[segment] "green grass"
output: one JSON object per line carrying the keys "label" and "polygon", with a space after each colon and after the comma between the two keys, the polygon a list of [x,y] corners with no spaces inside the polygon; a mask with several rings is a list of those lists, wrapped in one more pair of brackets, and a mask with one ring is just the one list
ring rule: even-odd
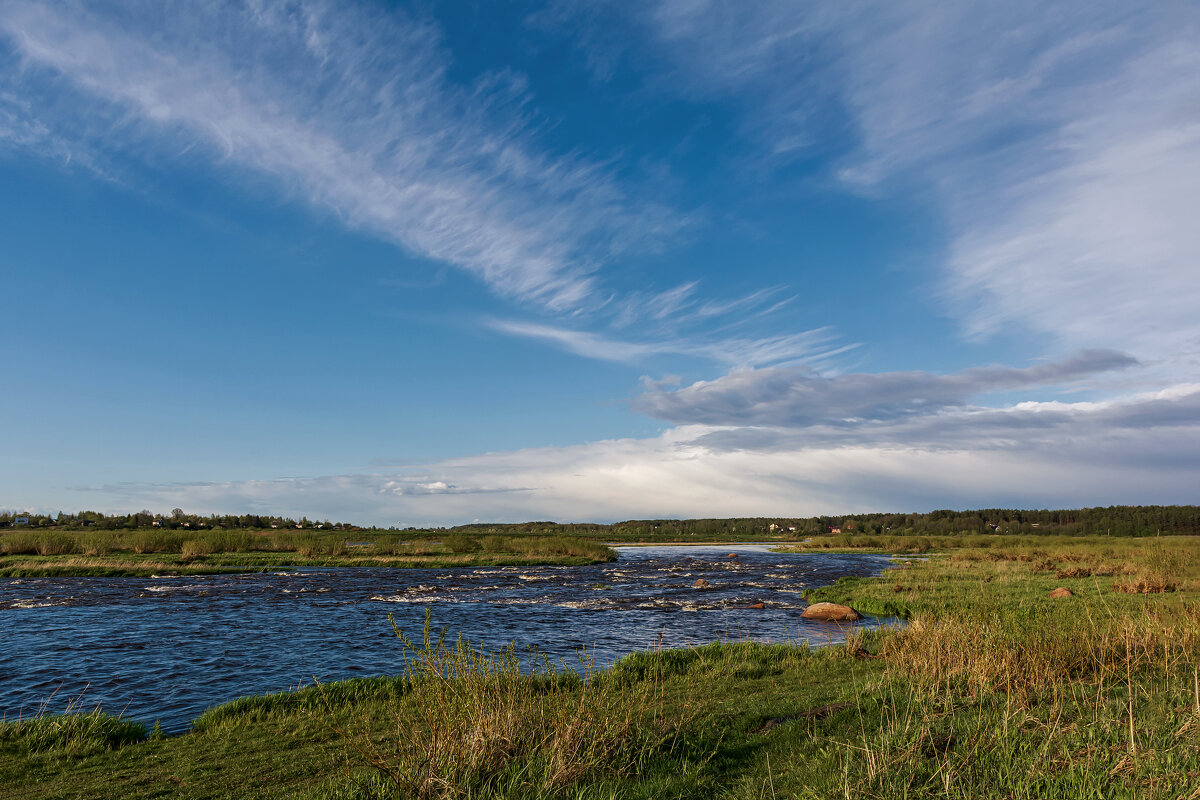
{"label": "green grass", "polygon": [[[81,748],[9,722],[0,726],[0,797],[366,798],[371,797],[651,798],[670,797],[769,798],[1200,798],[1200,548],[1194,540],[1120,542],[1081,540],[954,548],[930,559],[901,558],[882,578],[840,582],[812,592],[812,599],[843,601],[863,610],[896,609],[912,621],[903,629],[852,636],[848,645],[812,650],[800,646],[721,643],[684,650],[632,654],[608,670],[573,677],[528,654],[480,652],[466,643],[427,637],[408,642],[409,668],[404,676],[352,681],[230,703],[207,712],[185,736],[141,740],[83,736]],[[1073,598],[1052,601],[1047,593],[1060,585],[1075,590]]]}
{"label": "green grass", "polygon": [[437,568],[479,566],[583,565],[615,560],[615,551],[601,544],[569,537],[516,537],[486,536],[476,539],[459,535],[446,536],[444,540],[414,540],[391,534],[358,538],[359,534],[290,532],[267,534],[244,531],[179,532],[174,530],[89,533],[52,532],[9,533],[0,538],[0,577],[78,576],[82,577],[216,574],[296,567],[348,567]]}

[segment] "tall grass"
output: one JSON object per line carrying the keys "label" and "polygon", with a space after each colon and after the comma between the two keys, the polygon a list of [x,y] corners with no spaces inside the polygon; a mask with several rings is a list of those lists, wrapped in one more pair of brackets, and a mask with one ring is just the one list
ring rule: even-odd
{"label": "tall grass", "polygon": [[[975,548],[925,562],[909,562],[883,580],[846,582],[814,596],[871,606],[888,602],[906,603],[913,612],[909,627],[881,638],[883,674],[862,689],[859,731],[841,740],[845,796],[900,797],[1200,797],[1197,737],[1200,732],[1200,604],[1193,593],[1200,587],[1200,561],[1194,541],[1117,542],[1093,539],[1007,543],[1000,547]],[[1061,584],[1074,589],[1074,598],[1049,600],[1048,590]],[[1131,595],[1127,584],[1169,587],[1151,595]]]}
{"label": "tall grass", "polygon": [[116,536],[107,532],[84,533],[78,537],[79,548],[83,555],[90,556],[99,556],[106,555],[118,547],[118,541]]}
{"label": "tall grass", "polygon": [[[497,791],[508,784],[554,791],[592,778],[633,775],[649,760],[670,750],[687,720],[687,713],[667,717],[659,681],[644,681],[631,685],[596,674],[589,659],[583,658],[580,671],[561,668],[534,652],[522,659],[511,646],[492,653],[463,640],[447,641],[444,631],[434,637],[428,610],[421,643],[413,643],[391,622],[404,650],[409,691],[390,705],[390,730],[384,737],[372,732],[372,720],[338,717],[329,702],[334,728],[347,744],[350,764],[368,764],[379,783],[403,798],[442,798]],[[370,796],[370,784],[359,787]]]}
{"label": "tall grass", "polygon": [[62,555],[77,552],[76,538],[68,534],[56,532],[16,532],[0,535],[0,554],[9,555]]}
{"label": "tall grass", "polygon": [[[364,542],[349,542],[344,531],[277,531],[270,533],[220,529],[188,530],[143,529],[106,531],[14,531],[0,534],[0,556],[47,557],[78,554],[94,558],[108,558],[126,553],[134,556],[177,555],[180,562],[198,561],[208,565],[261,566],[279,562],[273,559],[233,554],[264,553],[293,554],[290,558],[365,560],[394,556],[401,560],[443,556],[449,562],[497,556],[499,561],[551,559],[612,560],[616,555],[611,549],[591,541],[561,536],[495,536],[473,537],[462,534],[449,534],[441,539],[414,539],[395,534],[371,534]],[[3,566],[11,573],[32,574],[53,570],[54,565],[33,560]],[[137,570],[136,558],[124,567]]]}
{"label": "tall grass", "polygon": [[83,710],[81,697],[69,700],[63,714],[49,714],[45,705],[33,716],[22,719],[0,721],[0,749],[14,748],[29,753],[52,753],[76,757],[119,748],[125,745],[145,740],[149,733],[142,723],[104,714],[98,706],[90,710]]}

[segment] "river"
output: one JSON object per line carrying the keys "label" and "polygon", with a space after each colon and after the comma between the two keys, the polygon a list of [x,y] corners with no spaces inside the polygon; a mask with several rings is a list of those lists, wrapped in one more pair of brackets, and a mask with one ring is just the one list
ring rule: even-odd
{"label": "river", "polygon": [[[542,652],[572,660],[583,647],[603,666],[634,650],[694,645],[716,640],[788,641],[819,646],[843,640],[849,627],[802,620],[802,590],[848,576],[875,575],[887,566],[887,555],[774,554],[764,545],[618,547],[617,562],[583,567],[493,567],[446,569],[326,568],[232,575],[148,578],[38,578],[0,580],[0,714],[9,720],[46,709],[59,712],[69,699],[149,723],[159,720],[165,732],[183,732],[204,709],[241,696],[291,689],[321,681],[401,672],[404,655],[387,621],[389,612],[409,638],[420,637],[426,607],[431,608],[434,624],[488,647],[537,645]],[[853,627],[885,625],[888,621],[868,618]]]}

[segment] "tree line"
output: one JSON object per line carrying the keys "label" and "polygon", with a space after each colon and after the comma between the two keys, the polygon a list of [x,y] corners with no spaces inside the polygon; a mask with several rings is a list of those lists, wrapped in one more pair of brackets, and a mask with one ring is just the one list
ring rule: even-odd
{"label": "tree line", "polygon": [[223,514],[202,515],[185,513],[182,509],[177,508],[166,514],[157,514],[146,509],[135,513],[109,515],[94,511],[80,511],[70,515],[61,511],[54,515],[6,511],[0,511],[0,529],[22,527],[69,530],[94,529],[98,530],[183,529],[244,529],[361,530],[358,526],[349,523],[311,520],[306,517],[295,519],[290,517],[248,514],[239,515]]}
{"label": "tree line", "polygon": [[[880,535],[1031,534],[1137,536],[1172,535],[1200,535],[1200,506],[1111,506],[1080,509],[1052,510],[1009,509],[938,510],[925,513],[876,513],[832,516],[711,519],[629,520],[610,524],[537,521],[518,523],[476,523],[448,528],[405,528],[400,532],[416,538],[441,536],[451,532],[470,536],[498,535],[515,536],[567,536],[616,540],[669,541],[693,538],[743,540],[766,538],[794,539],[829,533]],[[124,530],[154,528],[177,529],[222,529],[385,530],[346,523],[266,515],[191,515],[177,508],[164,515],[145,510],[131,514],[108,515],[92,511],[46,515],[0,511],[0,529],[27,526],[33,528]]]}
{"label": "tree line", "polygon": [[1200,506],[1110,506],[1079,509],[1051,510],[1008,509],[940,510],[923,513],[876,513],[832,516],[670,520],[629,520],[611,524],[534,522],[515,524],[471,524],[450,529],[466,533],[545,534],[651,540],[686,540],[691,537],[740,539],[781,537],[801,538],[828,533],[885,535],[1033,534],[1137,536],[1170,535],[1200,535]]}

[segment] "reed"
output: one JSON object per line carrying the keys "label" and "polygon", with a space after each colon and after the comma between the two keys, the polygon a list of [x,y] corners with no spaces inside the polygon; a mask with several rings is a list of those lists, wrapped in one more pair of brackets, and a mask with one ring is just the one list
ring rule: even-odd
{"label": "reed", "polygon": [[[405,653],[407,692],[389,707],[390,733],[379,737],[370,719],[337,717],[332,700],[328,705],[335,730],[346,741],[348,768],[365,762],[374,772],[376,780],[400,797],[445,798],[493,791],[514,782],[552,792],[593,778],[633,776],[645,762],[671,749],[687,720],[687,713],[665,714],[660,681],[642,681],[632,684],[597,674],[589,657],[582,656],[579,670],[564,669],[532,650],[522,658],[511,646],[491,653],[462,639],[448,642],[444,630],[434,637],[428,609],[422,639],[415,644],[390,621]],[[371,795],[370,784],[360,783],[361,790]]]}
{"label": "reed", "polygon": [[103,713],[99,706],[89,710],[83,707],[83,696],[68,699],[63,713],[53,715],[47,711],[52,698],[48,699],[34,715],[21,719],[0,721],[0,749],[14,748],[24,753],[52,753],[59,756],[79,757],[117,749],[125,745],[145,740],[149,735],[145,726],[138,722]]}

